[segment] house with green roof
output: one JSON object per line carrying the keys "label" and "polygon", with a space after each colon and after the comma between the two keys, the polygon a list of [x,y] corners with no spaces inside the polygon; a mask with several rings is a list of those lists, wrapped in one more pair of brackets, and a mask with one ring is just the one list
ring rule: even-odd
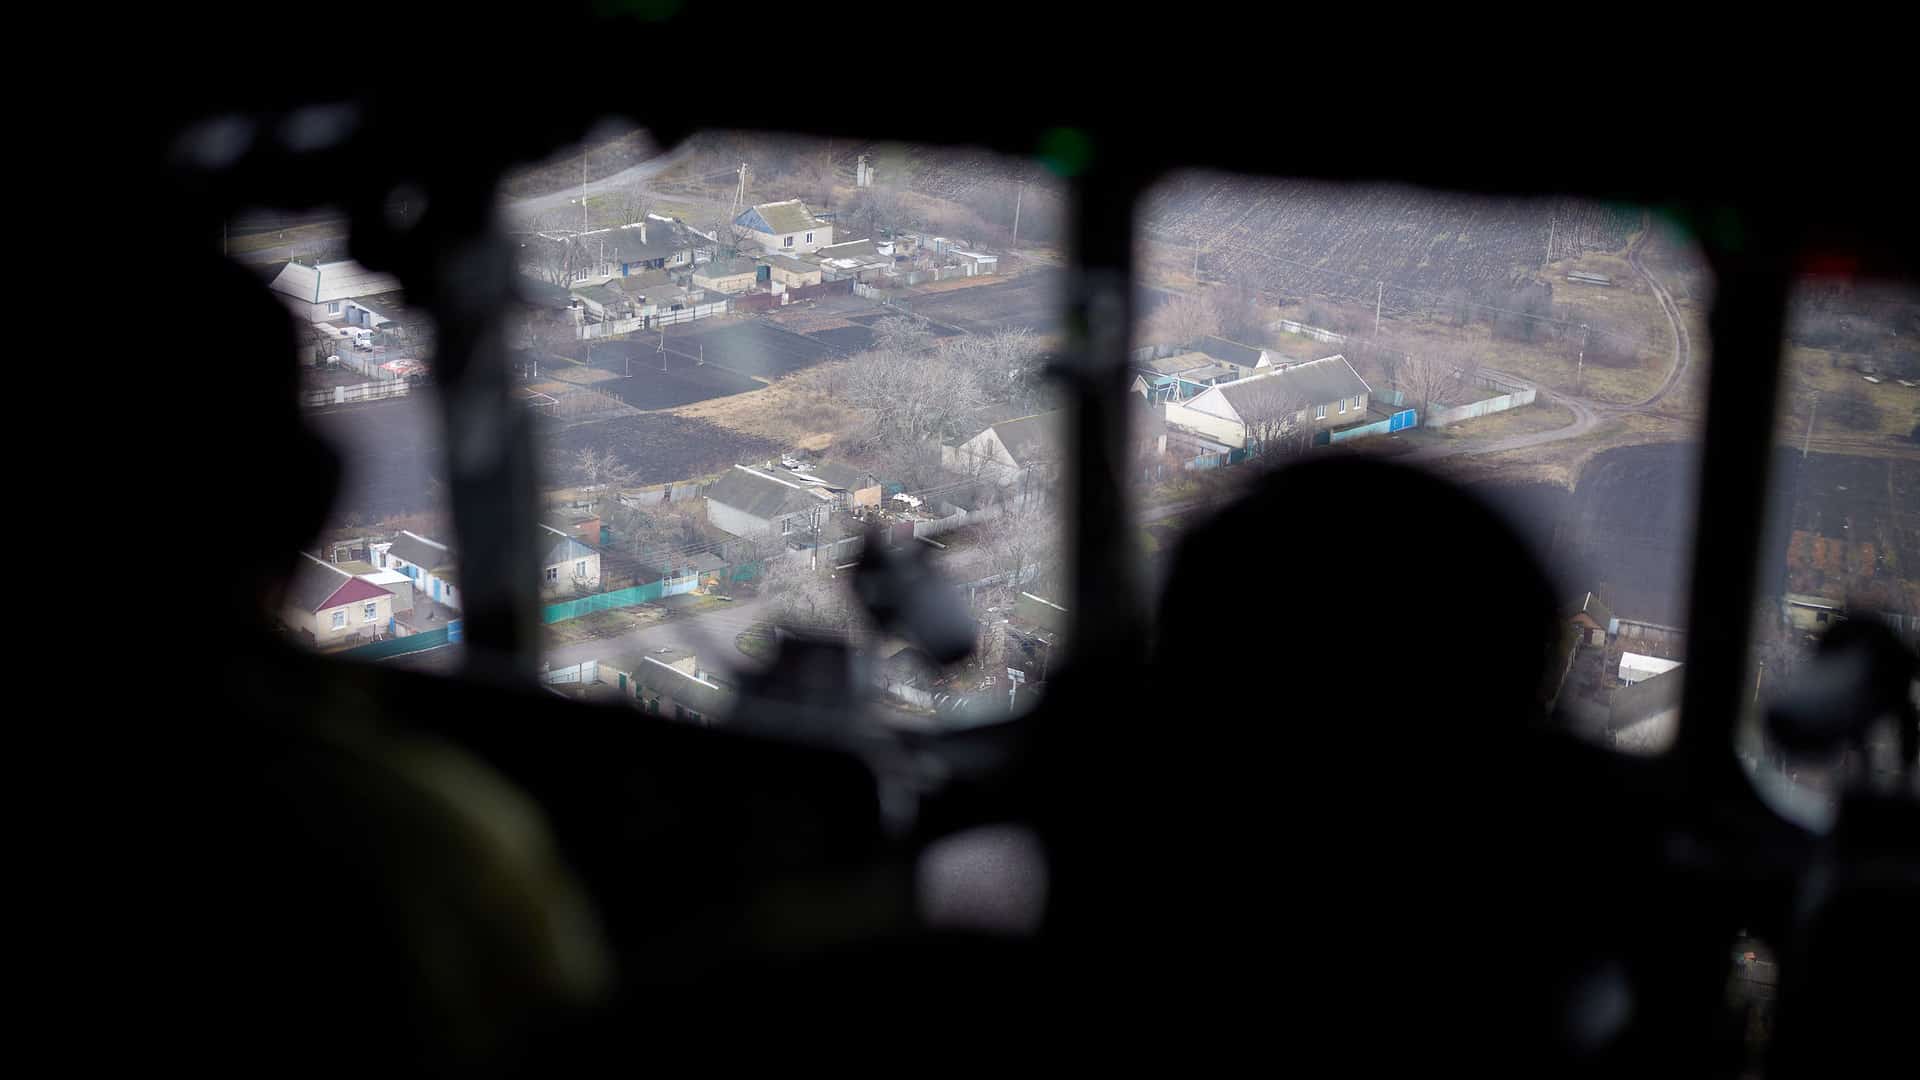
{"label": "house with green roof", "polygon": [[735,233],[745,242],[751,242],[766,253],[791,255],[799,253],[811,253],[833,243],[833,225],[818,219],[799,199],[755,205],[742,211],[734,220]]}

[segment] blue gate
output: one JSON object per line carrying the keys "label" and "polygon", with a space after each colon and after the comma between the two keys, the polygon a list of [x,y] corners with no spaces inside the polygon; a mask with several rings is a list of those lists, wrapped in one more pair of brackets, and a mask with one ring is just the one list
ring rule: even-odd
{"label": "blue gate", "polygon": [[1390,418],[1388,432],[1396,432],[1417,426],[1417,417],[1416,410],[1408,409],[1394,413]]}

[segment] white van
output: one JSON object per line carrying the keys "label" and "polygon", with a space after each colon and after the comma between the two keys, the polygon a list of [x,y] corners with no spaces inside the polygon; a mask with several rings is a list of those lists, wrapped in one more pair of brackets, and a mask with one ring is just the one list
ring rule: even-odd
{"label": "white van", "polygon": [[373,347],[373,331],[368,328],[353,328],[348,332],[352,335],[354,348],[370,351]]}

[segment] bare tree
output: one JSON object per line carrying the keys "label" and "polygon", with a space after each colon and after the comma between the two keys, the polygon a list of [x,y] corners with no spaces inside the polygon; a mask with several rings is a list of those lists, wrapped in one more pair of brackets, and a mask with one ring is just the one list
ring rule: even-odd
{"label": "bare tree", "polygon": [[907,354],[924,351],[934,344],[934,337],[923,321],[907,316],[891,316],[875,321],[873,328],[873,348],[879,351]]}
{"label": "bare tree", "polygon": [[637,186],[623,189],[615,195],[612,201],[612,213],[617,225],[627,225],[645,222],[653,206],[652,196],[644,187]]}
{"label": "bare tree", "polygon": [[1450,404],[1474,383],[1479,371],[1478,354],[1469,349],[1454,347],[1438,347],[1409,355],[1399,365],[1397,374],[1400,387],[1424,418],[1436,404]]}
{"label": "bare tree", "polygon": [[1000,515],[987,521],[981,546],[989,555],[992,573],[1004,576],[1009,585],[1015,587],[1034,583],[1055,573],[1061,552],[1059,515],[1042,506],[1020,507],[1017,502],[1006,503]]}
{"label": "bare tree", "polygon": [[1232,388],[1230,400],[1236,413],[1240,416],[1246,430],[1246,448],[1249,458],[1269,460],[1298,450],[1307,430],[1307,409],[1312,405],[1283,378],[1274,375],[1241,382]]}
{"label": "bare tree", "polygon": [[1204,295],[1181,295],[1164,303],[1152,313],[1149,322],[1149,337],[1153,342],[1188,344],[1202,337],[1221,333],[1223,327],[1220,313],[1212,299]]}
{"label": "bare tree", "polygon": [[978,412],[989,400],[973,373],[960,365],[943,361],[937,356],[913,356],[879,349],[853,358],[848,365],[846,400],[869,415],[871,436],[875,441],[905,444],[921,443],[933,438],[974,434]]}
{"label": "bare tree", "polygon": [[638,482],[638,473],[623,462],[611,451],[600,451],[590,447],[580,451],[575,458],[576,474],[581,477],[581,487],[593,493],[596,503],[604,510],[610,505],[618,505],[618,495],[621,488],[635,486]]}
{"label": "bare tree", "polygon": [[804,557],[789,556],[768,562],[764,585],[765,593],[772,601],[776,622],[789,627],[821,633],[851,634],[865,628],[865,615],[847,583],[834,577],[829,566],[815,567]]}

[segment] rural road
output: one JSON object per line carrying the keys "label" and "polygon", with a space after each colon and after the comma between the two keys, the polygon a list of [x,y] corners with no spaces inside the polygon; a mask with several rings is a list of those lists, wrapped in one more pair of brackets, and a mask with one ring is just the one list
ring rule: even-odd
{"label": "rural road", "polygon": [[[684,160],[692,149],[684,143],[672,150],[585,185],[588,196],[601,194],[651,179]],[[231,259],[244,264],[263,265],[285,263],[297,254],[308,256],[330,245],[328,237],[312,235],[295,241],[230,254]],[[533,215],[578,204],[580,189],[576,186],[537,196],[501,200],[502,210],[518,215]],[[320,217],[294,221],[295,225],[303,227],[339,225],[338,238],[330,243],[344,248],[345,219]]]}
{"label": "rural road", "polygon": [[[684,142],[672,150],[600,179],[585,183],[586,193],[588,197],[622,189],[636,183],[648,180],[679,163],[691,153],[691,146]],[[581,196],[578,187],[563,189],[543,195],[513,200],[502,200],[503,207],[518,214],[535,214],[576,204]]]}
{"label": "rural road", "polygon": [[1535,389],[1539,397],[1566,407],[1574,416],[1573,422],[1558,429],[1451,447],[1436,447],[1406,455],[1402,460],[1414,462],[1437,460],[1465,454],[1488,454],[1528,448],[1582,436],[1593,430],[1603,416],[1648,412],[1674,390],[1686,373],[1692,357],[1691,343],[1670,293],[1642,262],[1641,251],[1652,234],[1650,219],[1628,251],[1628,261],[1648,284],[1669,324],[1672,340],[1669,370],[1653,395],[1632,404],[1605,403],[1540,388],[1536,383],[1504,372],[1488,372]]}
{"label": "rural road", "polygon": [[770,598],[760,596],[707,609],[695,614],[675,615],[663,621],[636,628],[623,634],[568,643],[547,649],[542,657],[551,667],[566,667],[589,659],[604,662],[632,661],[644,653],[654,653],[663,648],[680,648],[696,654],[703,668],[733,676],[744,658],[735,646],[735,637],[770,614]]}

